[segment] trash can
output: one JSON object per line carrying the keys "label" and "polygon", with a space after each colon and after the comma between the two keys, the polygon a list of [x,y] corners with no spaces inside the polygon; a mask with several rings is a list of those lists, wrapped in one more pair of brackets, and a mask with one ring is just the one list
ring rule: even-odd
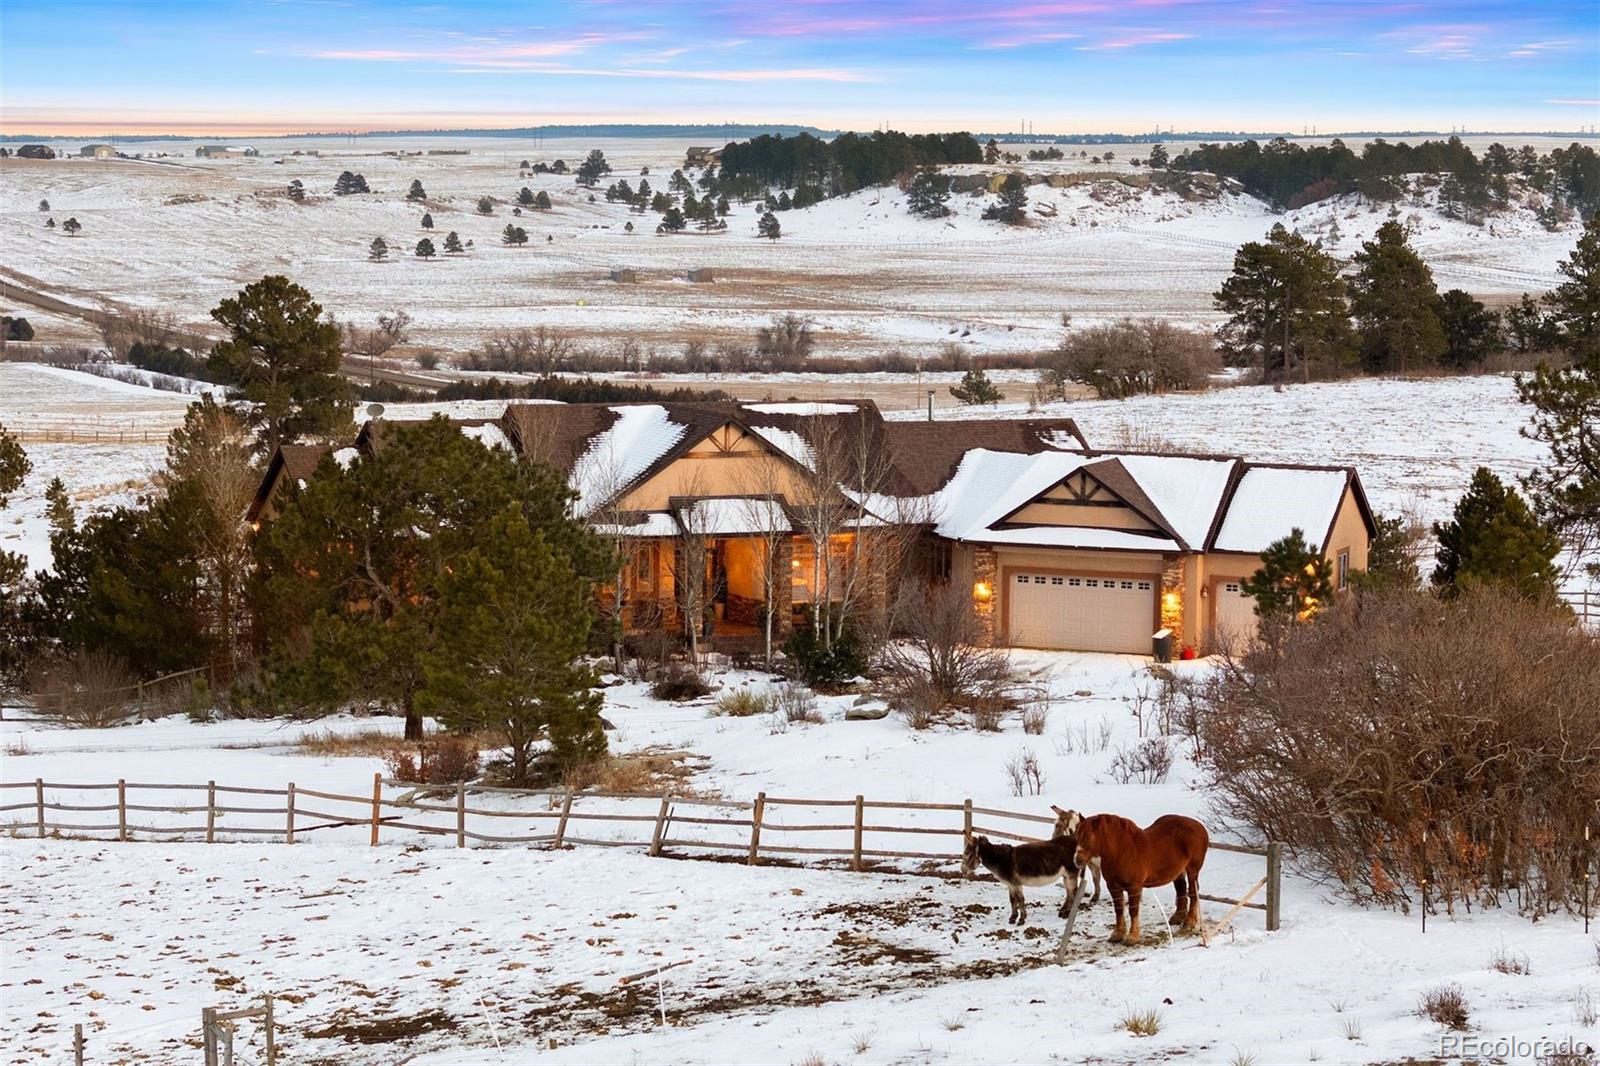
{"label": "trash can", "polygon": [[1164,628],[1154,633],[1152,637],[1152,655],[1157,663],[1168,663],[1172,661],[1173,650],[1172,645],[1172,635],[1170,629]]}

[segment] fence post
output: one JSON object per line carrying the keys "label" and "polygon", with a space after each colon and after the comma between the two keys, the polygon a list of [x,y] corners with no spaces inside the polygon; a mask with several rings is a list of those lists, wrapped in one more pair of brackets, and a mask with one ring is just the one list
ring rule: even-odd
{"label": "fence post", "polygon": [[74,1066],[84,1066],[85,1044],[82,1023],[74,1024],[73,1046]]}
{"label": "fence post", "polygon": [[202,1008],[203,1066],[219,1066],[218,1061],[216,1041],[216,1027],[214,1017],[217,1009],[213,1007]]}
{"label": "fence post", "polygon": [[370,846],[377,847],[379,840],[379,834],[382,778],[381,773],[375,773],[374,776],[371,819],[370,836]]}
{"label": "fence post", "polygon": [[764,791],[758,793],[752,811],[752,827],[748,855],[748,864],[753,865],[757,864],[761,828],[764,815],[764,808],[766,796]]}
{"label": "fence post", "polygon": [[570,788],[566,791],[554,840],[552,844],[552,849],[560,849],[563,845],[564,837],[567,827],[573,800],[573,789]]}
{"label": "fence post", "polygon": [[118,841],[127,841],[126,794],[125,779],[118,779],[117,785],[118,825]]}
{"label": "fence post", "polygon": [[266,1066],[276,1066],[276,1053],[274,1023],[273,1000],[271,994],[264,994],[264,1033]]}
{"label": "fence post", "polygon": [[671,796],[663,795],[657,818],[655,822],[652,840],[649,850],[649,856],[659,856],[661,852],[666,819],[669,811]]}
{"label": "fence post", "polygon": [[464,782],[458,782],[457,789],[457,829],[456,833],[457,839],[457,848],[466,848],[466,827],[465,786]]}
{"label": "fence post", "polygon": [[1281,843],[1272,840],[1267,846],[1266,927],[1268,931],[1277,931],[1280,926],[1281,884]]}
{"label": "fence post", "polygon": [[215,796],[215,783],[212,779],[207,786],[207,811],[206,840],[208,844],[214,842],[214,835],[216,811]]}
{"label": "fence post", "polygon": [[852,869],[859,872],[862,868],[862,851],[864,816],[864,799],[863,795],[856,795],[855,802],[854,838],[853,846]]}
{"label": "fence post", "polygon": [[286,843],[292,845],[295,841],[295,786],[293,782],[288,782],[286,789],[287,810],[286,819]]}
{"label": "fence post", "polygon": [[37,778],[35,783],[36,789],[37,834],[42,839],[46,834],[45,815],[44,783],[42,778]]}
{"label": "fence post", "polygon": [[[972,838],[973,825],[972,800],[968,797],[963,804],[963,828],[962,861],[965,862],[967,842]],[[964,880],[971,879],[972,874],[967,873],[964,868],[962,875]]]}

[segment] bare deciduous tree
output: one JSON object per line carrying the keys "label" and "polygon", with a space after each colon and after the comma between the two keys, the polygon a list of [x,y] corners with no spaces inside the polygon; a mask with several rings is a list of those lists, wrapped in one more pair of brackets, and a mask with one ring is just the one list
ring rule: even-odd
{"label": "bare deciduous tree", "polygon": [[118,361],[125,361],[131,348],[136,344],[161,348],[172,347],[177,337],[177,321],[172,313],[155,309],[131,308],[120,311],[106,309],[92,316],[104,345]]}

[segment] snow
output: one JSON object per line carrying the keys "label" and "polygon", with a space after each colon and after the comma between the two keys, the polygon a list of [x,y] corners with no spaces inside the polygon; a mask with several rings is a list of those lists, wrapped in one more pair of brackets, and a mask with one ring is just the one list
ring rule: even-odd
{"label": "snow", "polygon": [[1176,552],[1180,549],[1176,542],[1167,537],[1147,535],[1120,530],[1083,527],[1029,526],[983,531],[970,538],[988,544],[1022,546]]}
{"label": "snow", "polygon": [[611,537],[677,537],[681,531],[675,519],[669,514],[662,512],[647,512],[644,517],[644,521],[632,524],[597,524],[593,527],[597,535]]}
{"label": "snow", "polygon": [[743,405],[746,410],[767,414],[787,414],[809,416],[852,413],[858,409],[857,405],[819,402],[795,403],[763,403]]}
{"label": "snow", "polygon": [[773,500],[754,498],[703,498],[680,510],[678,518],[683,529],[707,535],[724,536],[752,535],[782,530],[787,531],[793,529],[793,524],[781,504]]}
{"label": "snow", "polygon": [[755,428],[758,435],[769,444],[804,468],[812,469],[814,461],[814,453],[808,440],[798,432],[773,426],[759,426]]}
{"label": "snow", "polygon": [[354,447],[346,447],[335,450],[332,454],[332,458],[341,468],[348,469],[360,456],[359,450]]}
{"label": "snow", "polygon": [[1199,550],[1205,543],[1235,464],[1231,461],[1133,455],[1118,455],[1118,459],[1157,507],[1176,533],[1193,549]]}
{"label": "snow", "polygon": [[478,441],[488,448],[501,448],[509,451],[513,450],[510,442],[498,425],[491,423],[485,423],[480,425],[462,427],[463,434]]}
{"label": "snow", "polygon": [[1237,488],[1214,545],[1220,551],[1259,552],[1296,529],[1301,530],[1309,543],[1318,548],[1331,527],[1346,486],[1346,475],[1342,470],[1314,471],[1267,467],[1256,467],[1246,471]]}
{"label": "snow", "polygon": [[657,404],[610,407],[618,416],[615,422],[591,441],[588,449],[574,464],[569,481],[578,495],[576,509],[579,514],[586,514],[607,502],[670,450],[685,434],[687,427],[671,421],[665,408]]}

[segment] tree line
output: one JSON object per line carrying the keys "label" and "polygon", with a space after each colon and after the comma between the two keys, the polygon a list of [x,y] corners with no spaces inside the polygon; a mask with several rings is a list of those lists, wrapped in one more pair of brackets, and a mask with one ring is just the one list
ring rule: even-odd
{"label": "tree line", "polygon": [[969,133],[907,134],[896,131],[875,131],[869,134],[845,133],[826,142],[805,132],[792,137],[765,134],[742,142],[731,142],[723,148],[720,163],[722,180],[738,185],[744,182],[785,189],[805,187],[816,191],[819,198],[846,194],[865,187],[884,184],[920,167],[982,162],[982,147]]}

